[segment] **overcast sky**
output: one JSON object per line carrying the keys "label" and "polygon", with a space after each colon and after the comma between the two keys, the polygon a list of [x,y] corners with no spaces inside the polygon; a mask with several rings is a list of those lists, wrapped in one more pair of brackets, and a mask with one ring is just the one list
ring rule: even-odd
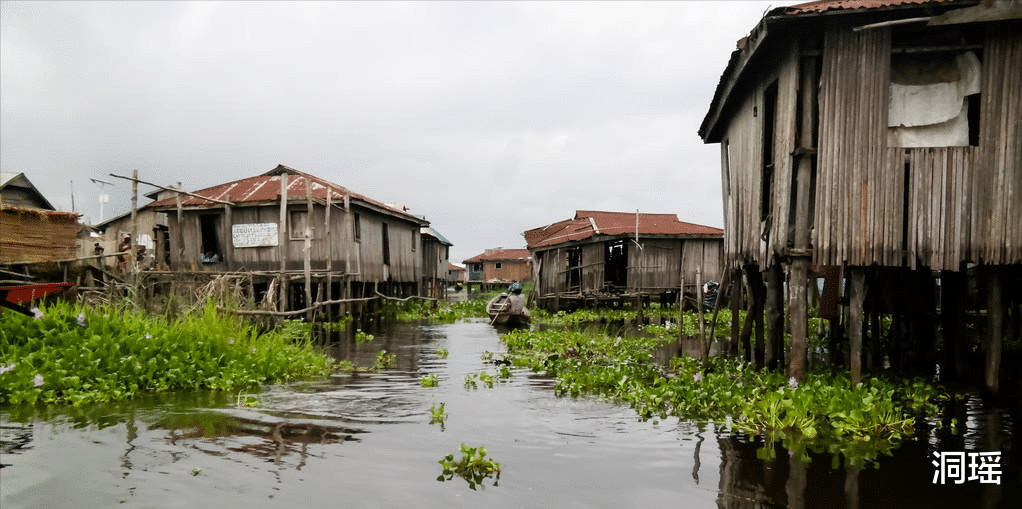
{"label": "overcast sky", "polygon": [[0,170],[24,173],[60,211],[75,208],[88,222],[99,222],[98,187],[90,178],[113,182],[104,219],[130,211],[130,182],[106,176],[138,169],[142,180],[194,190],[259,174],[282,164],[316,175],[383,202],[402,202],[454,242],[450,259],[456,263],[494,247],[525,248],[522,231],[572,217],[576,209],[678,214],[682,221],[722,227],[719,146],[703,144],[696,133],[736,41],[749,33],[771,4],[766,2],[627,1],[456,2],[69,2],[4,1],[0,2]]}

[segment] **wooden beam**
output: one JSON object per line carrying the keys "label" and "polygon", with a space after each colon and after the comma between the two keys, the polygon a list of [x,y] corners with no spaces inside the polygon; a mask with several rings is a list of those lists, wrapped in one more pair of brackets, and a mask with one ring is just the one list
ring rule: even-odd
{"label": "wooden beam", "polygon": [[284,279],[284,274],[286,270],[286,264],[288,253],[288,244],[289,238],[287,226],[287,202],[288,192],[287,173],[280,174],[280,206],[279,211],[278,234],[280,265],[280,280],[281,286],[279,290],[279,311],[286,311],[287,299],[287,285]]}
{"label": "wooden beam", "polygon": [[109,175],[116,178],[135,181],[135,182],[144,184],[164,190],[171,191],[201,199],[215,203],[222,204],[226,204],[235,205],[227,201],[217,199],[203,196],[193,193],[184,191],[180,189],[171,188],[140,180],[134,177],[126,177],[117,175],[110,173]]}

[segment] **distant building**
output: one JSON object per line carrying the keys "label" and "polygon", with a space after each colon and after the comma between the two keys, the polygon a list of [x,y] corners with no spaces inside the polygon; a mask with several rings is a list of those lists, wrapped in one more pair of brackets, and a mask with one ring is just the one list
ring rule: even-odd
{"label": "distant building", "polygon": [[428,296],[435,298],[441,298],[447,285],[449,274],[449,249],[453,244],[431,226],[424,226],[419,229],[422,237],[422,265],[423,269],[422,282],[423,288],[428,290]]}
{"label": "distant building", "polygon": [[462,267],[452,263],[448,263],[448,283],[466,282],[468,279],[466,267]]}
{"label": "distant building", "polygon": [[578,210],[574,217],[524,232],[534,267],[535,290],[538,298],[598,296],[602,294],[678,292],[683,276],[687,285],[697,285],[697,276],[704,281],[714,279],[718,281],[722,273],[723,231],[717,228],[679,221],[676,214],[661,214],[588,211]]}
{"label": "distant building", "polygon": [[483,253],[463,261],[468,271],[468,282],[494,283],[510,283],[514,281],[524,281],[531,278],[531,267],[529,251],[525,249],[510,249],[496,248],[487,250]]}

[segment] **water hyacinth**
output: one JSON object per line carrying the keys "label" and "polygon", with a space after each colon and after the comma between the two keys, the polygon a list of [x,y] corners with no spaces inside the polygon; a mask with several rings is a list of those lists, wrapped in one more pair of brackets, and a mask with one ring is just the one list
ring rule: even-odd
{"label": "water hyacinth", "polygon": [[[43,306],[44,320],[18,314],[6,314],[0,325],[0,405],[67,403],[76,406],[89,403],[129,399],[145,393],[198,390],[237,390],[262,384],[327,374],[332,371],[333,361],[309,342],[285,339],[277,330],[261,331],[235,316],[219,314],[214,304],[173,320],[145,315],[138,311],[110,306],[85,308],[63,301]],[[236,347],[228,346],[228,338],[235,339]]]}
{"label": "water hyacinth", "polygon": [[39,320],[45,317],[42,311],[37,307],[33,307],[30,311],[32,312],[35,320]]}
{"label": "water hyacinth", "polygon": [[792,390],[798,389],[799,386],[798,381],[795,377],[790,377],[788,383],[788,388]]}

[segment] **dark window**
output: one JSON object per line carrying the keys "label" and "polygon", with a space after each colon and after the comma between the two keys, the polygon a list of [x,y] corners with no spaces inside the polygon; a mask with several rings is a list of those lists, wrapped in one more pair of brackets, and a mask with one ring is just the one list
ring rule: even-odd
{"label": "dark window", "polygon": [[778,90],[776,80],[767,87],[764,93],[763,137],[762,142],[762,165],[763,169],[761,193],[761,220],[767,220],[772,211],[772,190],[774,178],[774,152],[775,114]]}
{"label": "dark window", "polygon": [[360,217],[358,213],[354,213],[353,218],[353,233],[355,241],[360,241],[361,237]]}
{"label": "dark window", "polygon": [[627,243],[624,239],[606,243],[605,258],[604,281],[606,287],[611,290],[624,290],[627,286]]}
{"label": "dark window", "polygon": [[390,256],[389,233],[389,228],[387,223],[382,223],[382,238],[383,260],[383,265],[390,265]]}
{"label": "dark window", "polygon": [[566,283],[568,291],[575,290],[579,290],[581,286],[582,266],[582,247],[568,248],[566,255],[567,269],[566,276]]}
{"label": "dark window", "polygon": [[495,268],[497,269],[501,269],[502,267],[502,263],[498,262],[495,262]]}
{"label": "dark window", "polygon": [[416,245],[417,239],[419,236],[419,232],[413,229],[411,232],[412,236],[411,237],[411,251],[416,251]]}
{"label": "dark window", "polygon": [[221,215],[217,214],[215,215],[200,215],[201,247],[200,259],[203,264],[219,263],[222,259],[222,253],[219,238],[219,232],[221,220]]}

